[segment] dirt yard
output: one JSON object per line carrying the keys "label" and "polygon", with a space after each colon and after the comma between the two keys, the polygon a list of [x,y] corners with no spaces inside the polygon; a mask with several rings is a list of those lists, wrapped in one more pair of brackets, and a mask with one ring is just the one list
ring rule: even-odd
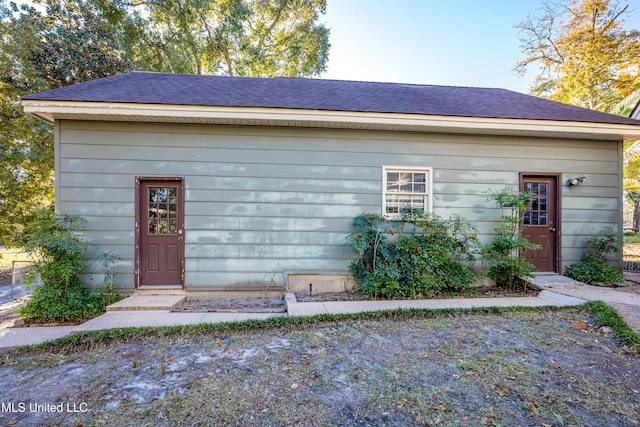
{"label": "dirt yard", "polygon": [[489,314],[442,315],[434,319],[349,321],[302,327],[209,335],[186,334],[172,338],[157,336],[66,355],[54,354],[5,355],[0,365],[0,425],[125,425],[152,426],[193,425],[286,425],[403,426],[407,425],[530,426],[632,426],[640,424],[640,357],[629,353],[580,309]]}

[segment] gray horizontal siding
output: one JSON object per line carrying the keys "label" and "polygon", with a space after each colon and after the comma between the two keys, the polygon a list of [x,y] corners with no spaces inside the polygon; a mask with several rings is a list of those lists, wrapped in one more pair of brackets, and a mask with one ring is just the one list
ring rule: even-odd
{"label": "gray horizontal siding", "polygon": [[352,217],[363,212],[380,213],[382,166],[433,167],[433,210],[441,216],[460,215],[476,223],[481,241],[490,241],[501,212],[486,200],[486,191],[518,186],[519,172],[563,173],[563,181],[575,176],[588,175],[586,184],[562,190],[563,262],[578,260],[587,238],[593,234],[618,229],[620,220],[619,181],[619,154],[615,142],[409,133],[266,128],[64,121],[59,124],[56,179],[58,211],[83,215],[88,219],[87,237],[97,246],[113,250],[122,257],[117,280],[119,288],[133,287],[134,253],[134,185],[136,176],[180,176],[185,178],[185,200],[186,288],[199,290],[212,289],[253,288],[274,282],[282,284],[287,273],[345,273],[353,254],[344,248],[344,239],[351,230]]}

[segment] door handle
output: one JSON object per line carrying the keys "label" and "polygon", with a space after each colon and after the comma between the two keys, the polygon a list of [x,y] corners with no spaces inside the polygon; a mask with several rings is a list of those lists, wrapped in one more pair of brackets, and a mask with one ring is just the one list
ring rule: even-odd
{"label": "door handle", "polygon": [[179,238],[178,236],[178,241],[183,241],[183,237],[181,235]]}
{"label": "door handle", "polygon": [[556,228],[554,227],[550,227],[549,230],[553,232],[557,231],[556,230]]}

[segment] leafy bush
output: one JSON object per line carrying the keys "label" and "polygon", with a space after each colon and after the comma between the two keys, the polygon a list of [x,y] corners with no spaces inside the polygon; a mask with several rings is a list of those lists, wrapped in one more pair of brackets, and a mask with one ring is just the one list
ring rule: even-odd
{"label": "leafy bush", "polygon": [[84,265],[86,255],[90,245],[78,235],[78,231],[84,227],[86,221],[83,217],[69,215],[55,216],[52,211],[39,211],[35,219],[16,240],[16,244],[31,253],[34,263],[33,273],[37,273],[43,284],[34,289],[31,300],[18,310],[18,314],[29,321],[40,322],[58,322],[83,320],[94,317],[104,311],[105,303],[99,296],[89,293],[79,277]]}
{"label": "leafy bush", "polygon": [[58,322],[81,321],[96,317],[104,312],[104,303],[102,299],[95,295],[90,294],[82,283],[78,281],[73,281],[63,289],[58,287],[45,285],[46,283],[34,289],[32,294],[32,298],[24,305],[18,309],[18,315],[24,318],[28,321],[39,323]]}
{"label": "leafy bush", "polygon": [[567,267],[565,271],[565,275],[583,283],[592,284],[618,284],[624,281],[623,273],[619,270],[610,266],[607,259],[610,254],[620,252],[621,246],[618,237],[614,234],[599,236],[594,236],[588,239],[587,244],[587,249],[583,255],[582,260]]}
{"label": "leafy bush", "polygon": [[372,298],[423,297],[430,297],[447,292],[456,292],[466,288],[477,280],[474,272],[471,267],[475,259],[474,254],[479,252],[476,236],[477,230],[473,225],[458,217],[445,220],[435,215],[426,214],[420,211],[406,211],[400,220],[386,220],[374,214],[361,214],[354,219],[355,230],[347,236],[347,243],[359,254],[359,259],[351,263],[351,271],[359,282],[361,292]]}
{"label": "leafy bush", "polygon": [[[525,192],[511,192],[507,190],[497,192],[490,192],[487,201],[493,200],[502,211],[502,224],[496,229],[494,240],[484,247],[482,252],[483,260],[490,268],[487,276],[495,280],[497,285],[513,290],[518,286],[526,286],[525,278],[533,276],[531,272],[535,267],[524,259],[527,250],[535,250],[541,247],[531,243],[522,236],[523,216],[531,204],[533,195]],[[505,215],[504,209],[508,209]]]}

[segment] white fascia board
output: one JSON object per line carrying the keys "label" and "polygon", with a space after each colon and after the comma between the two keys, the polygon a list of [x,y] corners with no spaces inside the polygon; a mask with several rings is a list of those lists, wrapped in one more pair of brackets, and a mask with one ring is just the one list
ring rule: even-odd
{"label": "white fascia board", "polygon": [[640,126],[617,124],[544,120],[493,118],[446,116],[412,114],[311,110],[272,108],[197,106],[150,104],[23,100],[24,111],[51,123],[56,119],[108,120],[112,116],[139,118],[160,122],[169,122],[179,118],[187,122],[191,119],[195,122],[209,121],[214,124],[216,120],[231,122],[244,123],[248,120],[257,123],[309,123],[314,126],[343,128],[347,126],[352,128],[376,126],[411,131],[432,128],[436,131],[493,134],[507,134],[540,136],[542,135],[573,138],[582,136],[591,139],[605,139],[631,141],[640,139]]}

